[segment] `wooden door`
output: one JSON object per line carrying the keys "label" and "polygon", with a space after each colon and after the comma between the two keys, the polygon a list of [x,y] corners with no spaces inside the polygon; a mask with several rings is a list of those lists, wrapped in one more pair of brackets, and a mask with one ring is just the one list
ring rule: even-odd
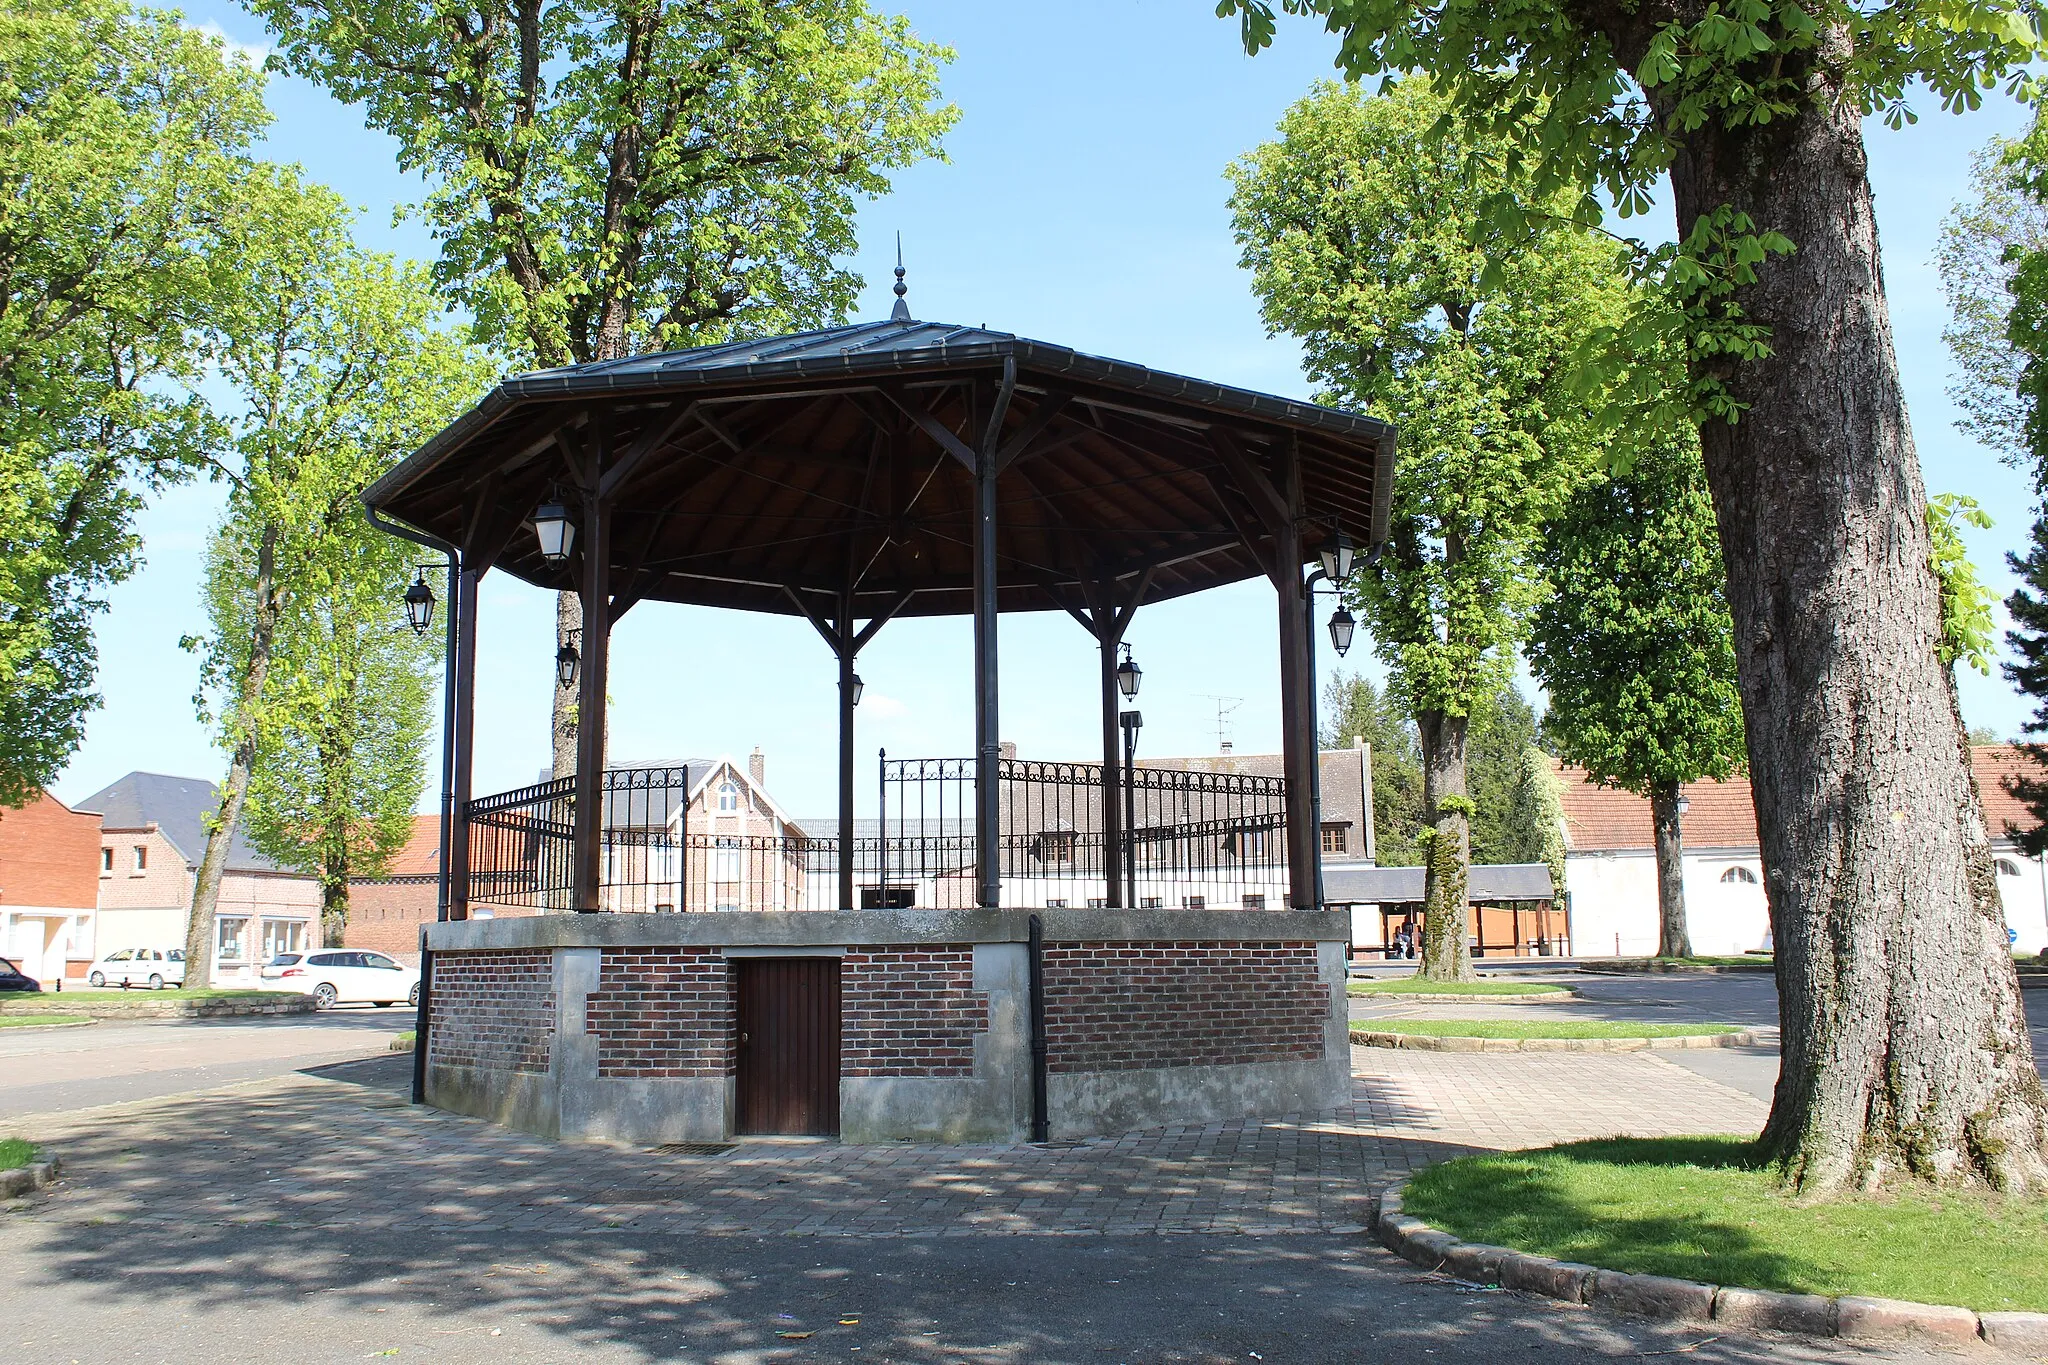
{"label": "wooden door", "polygon": [[841,1020],[840,960],[833,958],[775,958],[736,958],[737,1029],[736,1128],[740,1134],[838,1135]]}

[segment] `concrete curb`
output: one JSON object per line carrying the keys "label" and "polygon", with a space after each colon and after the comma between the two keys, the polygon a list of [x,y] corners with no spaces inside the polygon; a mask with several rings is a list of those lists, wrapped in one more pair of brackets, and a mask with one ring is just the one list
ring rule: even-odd
{"label": "concrete curb", "polygon": [[1383,1191],[1367,1208],[1368,1227],[1383,1247],[1422,1268],[1473,1283],[1500,1286],[1627,1315],[1668,1322],[1718,1324],[1742,1331],[1770,1330],[1808,1336],[1872,1342],[1913,1340],[1954,1344],[1979,1340],[1999,1349],[2025,1355],[2048,1354],[2048,1312],[1977,1312],[1965,1308],[1859,1296],[1828,1297],[1719,1286],[1663,1276],[1628,1274],[1458,1239],[1402,1212],[1402,1183]]}
{"label": "concrete curb", "polygon": [[410,1053],[416,1050],[416,1038],[393,1037],[389,1045],[389,1051]]}
{"label": "concrete curb", "polygon": [[1352,1043],[1361,1046],[1463,1053],[1549,1051],[1616,1053],[1650,1050],[1681,1050],[1751,1046],[1758,1044],[1759,1034],[1754,1029],[1731,1033],[1639,1038],[1511,1038],[1447,1037],[1387,1032],[1353,1028],[1350,1033]]}
{"label": "concrete curb", "polygon": [[82,1028],[94,1025],[99,1021],[94,1018],[83,1018],[61,1022],[11,1026],[6,1032],[15,1033]]}
{"label": "concrete curb", "polygon": [[1768,962],[1753,964],[1697,964],[1663,963],[1645,959],[1619,959],[1612,962],[1580,965],[1576,970],[1583,974],[1606,975],[1774,973],[1774,965]]}
{"label": "concrete curb", "polygon": [[167,1018],[206,1018],[312,1014],[315,1003],[311,995],[277,992],[275,998],[181,999],[149,993],[142,1000],[100,996],[87,1000],[67,1000],[60,994],[32,997],[34,1003],[12,1001],[0,1006],[0,1014],[75,1014],[101,1020],[121,1020]]}
{"label": "concrete curb", "polygon": [[1347,991],[1348,998],[1355,1001],[1381,999],[1443,1003],[1480,1003],[1489,1004],[1552,1003],[1557,1001],[1580,998],[1579,991],[1569,987],[1560,987],[1555,990],[1509,995],[1466,995],[1437,992]]}
{"label": "concrete curb", "polygon": [[21,1196],[52,1184],[59,1173],[60,1161],[53,1157],[45,1161],[33,1162],[26,1166],[0,1172],[0,1198],[11,1198]]}

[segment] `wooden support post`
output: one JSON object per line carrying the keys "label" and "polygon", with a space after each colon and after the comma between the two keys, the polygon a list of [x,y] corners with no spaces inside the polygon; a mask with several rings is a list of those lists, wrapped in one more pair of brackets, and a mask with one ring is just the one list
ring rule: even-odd
{"label": "wooden support post", "polygon": [[1000,907],[1000,871],[998,837],[1000,818],[1000,740],[998,690],[997,470],[994,449],[984,448],[975,468],[974,563],[974,611],[976,754],[975,779],[975,812],[977,903],[986,909]]}
{"label": "wooden support post", "polygon": [[1116,676],[1119,633],[1113,628],[1114,612],[1107,607],[1109,585],[1105,585],[1102,603],[1094,613],[1094,626],[1099,643],[1099,669],[1102,741],[1101,823],[1104,842],[1103,864],[1106,882],[1106,905],[1114,909],[1124,906],[1122,759],[1119,726],[1120,702]]}
{"label": "wooden support post", "polygon": [[1272,570],[1278,602],[1282,705],[1283,772],[1286,780],[1286,823],[1290,905],[1297,909],[1320,909],[1316,892],[1317,839],[1314,812],[1315,764],[1317,760],[1314,707],[1310,684],[1308,609],[1297,540],[1288,535],[1275,537]]}
{"label": "wooden support post", "polygon": [[601,910],[601,882],[604,823],[604,766],[606,754],[606,697],[608,677],[610,519],[610,504],[592,488],[583,498],[584,523],[579,532],[584,557],[582,589],[583,625],[581,671],[578,701],[576,797],[573,830],[573,905],[580,914]]}
{"label": "wooden support post", "polygon": [[475,671],[477,644],[477,589],[481,571],[465,563],[455,577],[450,608],[454,613],[453,703],[449,711],[449,733],[446,740],[452,751],[450,766],[450,828],[443,854],[447,884],[447,919],[467,920],[470,902],[468,808],[472,791],[473,765]]}
{"label": "wooden support post", "polygon": [[852,596],[851,592],[842,594],[835,628],[837,636],[835,647],[839,665],[838,890],[840,909],[855,909],[854,824],[855,703],[854,698],[856,651],[854,636]]}

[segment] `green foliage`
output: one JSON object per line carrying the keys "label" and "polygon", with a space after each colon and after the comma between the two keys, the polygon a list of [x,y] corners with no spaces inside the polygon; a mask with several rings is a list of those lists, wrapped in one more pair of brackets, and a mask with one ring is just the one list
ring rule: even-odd
{"label": "green foliage", "polygon": [[544,366],[819,325],[844,316],[861,282],[834,262],[854,248],[855,201],[887,191],[889,172],[933,155],[957,111],[938,105],[938,68],[951,52],[916,40],[905,20],[879,18],[863,0],[710,0],[690,5],[601,0],[551,4],[258,0],[252,6],[278,35],[282,65],[364,109],[371,125],[398,139],[400,165],[430,177],[424,215],[443,246],[436,283],[474,318],[478,335]]}
{"label": "green foliage", "polygon": [[1509,144],[1451,119],[1452,104],[1424,81],[1410,79],[1373,98],[1351,87],[1323,85],[1287,111],[1277,141],[1260,147],[1231,169],[1234,227],[1269,329],[1299,337],[1321,400],[1392,420],[1401,432],[1389,542],[1379,560],[1356,573],[1353,591],[1410,710],[1460,716],[1500,686],[1542,584],[1527,568],[1538,530],[1596,456],[1591,412],[1567,382],[1583,337],[1619,318],[1628,291],[1615,247],[1566,223],[1529,236],[1497,233],[1481,207],[1500,194],[1525,203],[1534,190],[1509,172]]}
{"label": "green foliage", "polygon": [[1486,864],[1540,861],[1545,840],[1531,801],[1540,794],[1526,790],[1524,757],[1534,743],[1538,725],[1531,705],[1510,680],[1472,708],[1466,743],[1467,791],[1471,800],[1471,845],[1473,862]]}
{"label": "green foliage", "polygon": [[2014,302],[2013,281],[2021,257],[2048,249],[2048,208],[2026,189],[2015,143],[1994,137],[1973,159],[1971,200],[1957,205],[1943,223],[1936,259],[1952,317],[1943,334],[1955,365],[1948,393],[1961,411],[1957,427],[2016,465],[2030,465],[2020,384],[2026,353],[2007,335]]}
{"label": "green foliage", "polygon": [[1727,778],[1743,760],[1744,737],[1726,585],[1714,515],[1693,431],[1683,430],[1638,457],[1629,470],[1586,480],[1546,527],[1538,560],[1554,591],[1533,616],[1527,657],[1548,695],[1545,731],[1566,761],[1584,768],[1593,781],[1648,795],[1653,784]]}
{"label": "green foliage", "polygon": [[55,777],[82,740],[85,718],[97,702],[93,626],[111,588],[141,563],[133,517],[147,495],[190,476],[217,454],[220,431],[195,393],[220,312],[250,284],[228,233],[252,170],[247,150],[266,122],[259,75],[169,14],[97,0],[51,6],[0,0],[0,806],[18,805]]}
{"label": "green foliage", "polygon": [[1958,523],[1988,530],[1994,523],[1974,499],[1961,494],[1937,494],[1928,506],[1931,564],[1939,589],[1941,632],[1936,652],[1947,666],[1962,661],[1989,677],[1994,656],[1992,594],[1979,579],[1962,540]]}
{"label": "green foliage", "polygon": [[1420,841],[1423,821],[1422,781],[1418,740],[1413,722],[1392,697],[1385,695],[1365,677],[1337,672],[1326,686],[1324,702],[1327,725],[1322,742],[1326,748],[1345,747],[1362,738],[1370,747],[1375,847],[1379,866],[1414,866],[1423,863]]}
{"label": "green foliage", "polygon": [[[1533,198],[1493,192],[1481,208],[1500,239],[1539,231],[1554,211],[1543,201],[1562,195],[1564,216],[1590,226],[1604,221],[1603,197],[1624,219],[1644,213],[1679,151],[1715,141],[1724,157],[1800,113],[1838,101],[1895,127],[1915,119],[1907,91],[1919,86],[1951,111],[1977,108],[1987,88],[2022,92],[2040,48],[2038,8],[2029,0],[1947,0],[1859,5],[1849,0],[1745,0],[1701,6],[1658,0],[1627,6],[1595,5],[1589,0],[1540,0],[1517,6],[1462,0],[1421,7],[1406,0],[1281,0],[1285,12],[1318,17],[1343,40],[1338,63],[1352,79],[1392,73],[1425,75],[1438,82],[1458,115],[1507,144],[1514,171],[1529,180]],[[1793,242],[1724,204],[1681,228],[1681,244],[1638,253],[1635,268],[1655,292],[1610,335],[1588,335],[1587,363],[1600,382],[1631,390],[1651,428],[1667,428],[1676,414],[1737,420],[1741,407],[1723,386],[1731,365],[1768,354],[1768,338],[1743,316],[1737,297],[1767,258],[1792,251]],[[1271,0],[1218,0],[1218,16],[1237,15],[1248,52],[1272,42],[1276,20]],[[1686,363],[1690,384],[1673,392],[1629,377],[1641,357],[1674,345]]]}
{"label": "green foliage", "polygon": [[2022,582],[2004,603],[2015,627],[2005,635],[2010,659],[2001,666],[2005,677],[2021,695],[2033,701],[2033,711],[2021,729],[2026,738],[2019,747],[2034,760],[2033,769],[2009,778],[2011,791],[2035,817],[2030,828],[1992,831],[2010,836],[2028,856],[2039,857],[2048,852],[2048,743],[2042,738],[2048,735],[2048,514],[2037,515],[2031,529],[2027,555],[2008,555],[2008,565]]}
{"label": "green foliage", "polygon": [[1427,1037],[1468,1037],[1510,1039],[1629,1039],[1723,1035],[1742,1031],[1737,1025],[1717,1024],[1653,1023],[1619,1020],[1556,1019],[1544,1020],[1373,1019],[1353,1025],[1366,1031],[1396,1033]]}
{"label": "green foliage", "polygon": [[223,369],[246,406],[234,418],[236,461],[225,519],[207,559],[208,635],[188,643],[204,656],[201,710],[246,773],[251,841],[281,863],[320,878],[331,922],[345,912],[348,876],[378,873],[403,843],[421,786],[438,642],[414,638],[399,608],[412,557],[410,546],[370,527],[358,504],[360,490],[433,434],[494,380],[496,367],[437,328],[440,304],[423,269],[356,252],[347,241],[343,207],[326,192],[281,178],[259,267],[273,292],[266,305],[242,313],[223,350]]}

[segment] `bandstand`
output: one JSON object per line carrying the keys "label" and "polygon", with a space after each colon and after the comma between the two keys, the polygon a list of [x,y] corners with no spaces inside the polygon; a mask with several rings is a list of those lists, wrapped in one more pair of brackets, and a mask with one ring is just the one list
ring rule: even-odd
{"label": "bandstand", "polygon": [[[417,1099],[553,1136],[656,1142],[719,1141],[750,1133],[835,1133],[848,1140],[1024,1140],[1329,1107],[1347,1088],[1346,919],[1319,904],[1311,573],[1342,578],[1356,534],[1368,553],[1385,535],[1394,432],[1376,419],[1168,374],[990,330],[913,321],[899,303],[891,320],[526,374],[508,380],[363,494],[378,524],[449,555],[452,645],[445,918],[426,933]],[[840,765],[837,837],[761,844],[688,828],[687,771],[604,768],[608,629],[626,613],[666,601],[803,616],[838,663]],[[1120,756],[1119,643],[1140,606],[1259,576],[1276,588],[1284,751],[1278,778],[1161,773]],[[516,793],[472,794],[478,581],[491,571],[582,597],[576,773]],[[854,819],[857,652],[893,618],[923,615],[972,615],[976,746],[972,758],[883,764],[881,818],[863,830]],[[1026,764],[1001,752],[996,638],[1003,612],[1066,610],[1099,644],[1102,763]]]}

